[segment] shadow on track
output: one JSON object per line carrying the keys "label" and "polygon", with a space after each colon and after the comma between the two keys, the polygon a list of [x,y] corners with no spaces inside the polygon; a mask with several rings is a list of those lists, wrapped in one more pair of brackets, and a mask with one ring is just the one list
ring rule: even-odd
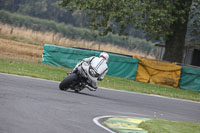
{"label": "shadow on track", "polygon": [[75,94],[79,95],[83,95],[96,98],[100,99],[107,100],[115,102],[119,102],[121,105],[122,102],[127,104],[127,101],[123,101],[122,99],[112,98],[104,96],[94,95],[96,94],[91,94],[83,92],[80,92],[76,93],[75,91],[71,90],[67,90],[66,92]]}

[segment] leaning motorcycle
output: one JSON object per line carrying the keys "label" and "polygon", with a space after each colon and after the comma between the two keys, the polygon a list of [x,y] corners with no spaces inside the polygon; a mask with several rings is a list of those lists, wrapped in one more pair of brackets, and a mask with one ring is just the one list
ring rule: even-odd
{"label": "leaning motorcycle", "polygon": [[73,71],[69,73],[67,73],[67,75],[64,79],[59,85],[60,90],[61,90],[65,91],[69,89],[73,90],[77,93],[86,88],[90,90],[91,91],[96,91],[96,88],[92,87],[92,83],[97,82],[96,78],[93,77],[98,77],[98,73],[86,62],[82,61],[83,62],[78,63]]}

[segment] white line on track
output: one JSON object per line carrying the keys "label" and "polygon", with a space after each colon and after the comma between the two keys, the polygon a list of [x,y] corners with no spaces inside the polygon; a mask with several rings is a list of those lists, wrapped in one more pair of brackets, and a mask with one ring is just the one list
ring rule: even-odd
{"label": "white line on track", "polygon": [[20,77],[32,79],[40,80],[50,82],[54,82],[59,83],[59,81],[50,80],[46,79],[39,78],[27,76],[18,75],[5,73],[0,73],[2,75],[7,75],[16,77]]}
{"label": "white line on track", "polygon": [[[147,96],[159,97],[162,98],[174,100],[188,102],[196,103],[200,103],[200,102],[188,100],[182,99],[174,98],[163,96],[152,94],[147,94],[136,92],[131,92],[123,90],[119,90],[104,88],[99,88],[102,89],[112,91],[114,91],[126,93],[130,93],[131,95],[131,93],[136,94]],[[49,82],[61,83],[58,81],[56,81],[44,79],[34,77],[24,76],[12,74],[2,73],[0,73],[0,74],[4,75],[8,75],[18,77],[22,77],[32,79],[41,80]]]}
{"label": "white line on track", "polygon": [[[104,129],[110,133],[117,133],[113,131],[108,128],[100,123],[99,121],[102,119],[108,118],[119,117],[123,118],[121,117],[126,118],[136,118],[138,117],[128,116],[116,116],[109,115],[105,116],[101,116],[93,118],[93,122],[98,126]],[[144,116],[146,115],[134,113],[137,115]]]}
{"label": "white line on track", "polygon": [[93,120],[94,123],[98,126],[104,129],[110,133],[117,133],[113,131],[106,127],[102,125],[99,121],[101,119],[112,117],[113,116],[98,116],[100,117],[95,117]]}

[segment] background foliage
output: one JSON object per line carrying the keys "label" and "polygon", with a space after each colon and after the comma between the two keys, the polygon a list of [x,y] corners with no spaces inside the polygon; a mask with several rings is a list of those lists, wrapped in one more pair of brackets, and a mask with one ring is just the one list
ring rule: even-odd
{"label": "background foliage", "polygon": [[[58,22],[62,24],[55,26],[52,22],[48,22],[47,21],[48,25],[40,25],[44,28],[39,28],[37,23],[31,26],[29,23],[29,27],[34,29],[45,30],[49,30],[57,32],[61,32],[64,36],[68,36],[71,38],[79,38],[83,39],[99,41],[103,42],[107,42],[125,47],[129,49],[143,47],[147,53],[151,51],[147,45],[147,41],[143,41],[138,43],[136,40],[130,39],[118,42],[124,37],[119,37],[113,38],[113,35],[108,32],[116,33],[149,40],[156,42],[166,43],[164,41],[168,35],[172,34],[171,38],[170,40],[177,40],[173,37],[178,35],[173,34],[172,32],[176,33],[176,30],[172,30],[172,24],[178,20],[181,20],[178,22],[185,22],[184,18],[185,14],[187,8],[181,8],[179,9],[176,7],[180,7],[181,3],[179,0],[170,1],[170,0],[161,1],[155,0],[147,0],[143,1],[137,0],[114,0],[116,1],[108,0],[93,1],[87,0],[84,1],[80,0],[34,0],[35,1],[29,0],[0,0],[0,9],[6,10],[13,13],[18,13],[26,15],[43,19],[53,20],[53,22]],[[195,28],[200,26],[200,22],[199,18],[200,14],[200,0],[188,0],[193,2],[191,9],[190,16],[187,31],[186,41],[192,41],[199,44],[200,38],[200,28]],[[78,29],[73,27],[73,26],[77,27],[99,29],[102,35],[108,34],[107,37],[102,37],[94,38],[91,36],[96,36],[96,32],[90,32],[86,29]],[[178,51],[183,51],[183,41],[180,40],[172,43],[168,41],[172,45],[167,48],[176,49],[175,44],[179,42],[181,47]],[[183,55],[181,53],[177,55],[176,54],[177,49],[172,52],[168,52],[167,56],[168,55],[173,55],[169,53],[173,53],[174,56],[173,59]],[[73,5],[66,8],[65,4],[70,2],[75,3],[80,5]],[[178,60],[174,59],[172,61],[181,61],[181,57]],[[59,7],[59,3],[62,3],[63,7]],[[93,10],[96,12],[88,12],[90,11],[87,9]],[[166,57],[167,60],[172,59],[171,57]],[[90,21],[96,19],[94,18],[97,17],[96,21]],[[90,15],[89,19],[86,15]],[[68,29],[64,24],[68,25]],[[87,37],[85,31],[87,31]],[[145,45],[142,44],[145,42]]]}
{"label": "background foliage", "polygon": [[142,52],[144,52],[148,54],[154,50],[154,45],[152,42],[137,38],[131,37],[130,37],[126,39],[125,40],[123,36],[119,36],[111,34],[108,34],[107,36],[95,38],[94,35],[96,33],[89,30],[85,28],[81,28],[75,27],[71,25],[67,25],[63,23],[59,23],[51,20],[51,21],[23,15],[18,14],[14,13],[11,13],[7,11],[0,10],[0,22],[13,25],[19,27],[23,27],[30,28],[34,30],[41,31],[51,31],[57,33],[59,33],[69,38],[76,39],[82,39],[90,41],[94,41],[113,44],[130,49],[136,49]]}
{"label": "background foliage", "polygon": [[[196,31],[200,31],[198,24],[200,24],[199,18],[200,4],[200,0],[167,0],[163,1],[153,0],[107,0],[100,0],[96,1],[90,0],[62,0],[61,6],[65,7],[71,11],[79,11],[81,10],[86,12],[86,15],[89,19],[91,29],[100,31],[100,35],[106,35],[110,32],[116,34],[128,36],[130,29],[142,29],[149,38],[157,40],[163,40],[165,45],[165,52],[163,58],[164,60],[181,63],[183,61],[184,49],[186,38],[186,34],[190,39],[191,34],[187,34],[188,29],[188,22],[190,22],[189,24],[194,27],[190,32]],[[192,35],[192,36],[199,35],[198,33]]]}
{"label": "background foliage", "polygon": [[[62,0],[17,0],[0,0],[0,9],[9,11],[13,13],[19,13],[21,14],[39,18],[51,20],[61,23],[69,24],[76,27],[80,27],[89,28],[89,23],[85,15],[85,11],[79,10],[78,10],[74,12],[71,11],[66,8],[62,8],[59,6],[59,2],[60,4]],[[135,37],[142,38],[146,38],[145,34],[140,30],[131,29],[131,27],[128,31],[128,34]]]}
{"label": "background foliage", "polygon": [[[59,7],[59,5],[57,5],[63,1],[61,0],[9,0],[0,0],[0,9],[9,11],[14,13],[18,13],[26,15],[40,18],[44,19],[53,20],[57,22],[68,24],[71,24],[72,26],[89,28],[89,23],[86,17],[85,16],[85,11],[79,10],[73,12],[68,9]],[[167,1],[155,1],[155,4],[153,5],[153,10],[151,10],[151,12],[148,12],[148,16],[152,16],[154,18],[159,16],[161,18],[159,19],[153,19],[148,17],[147,19],[151,19],[152,22],[156,20],[159,24],[163,20],[166,24],[162,26],[168,27],[166,26],[173,20],[169,18],[168,14],[167,14],[170,10],[167,9],[173,9],[176,5]],[[199,6],[200,0],[194,0],[192,8],[191,6],[191,11],[193,15],[190,16],[190,23],[188,27],[188,31],[187,40],[191,40],[196,41],[200,38],[199,36],[195,36],[200,33],[200,30],[198,30],[194,27],[200,26],[199,20],[198,19],[200,15],[200,11]],[[126,30],[127,34],[132,36],[142,38],[148,38],[149,40],[148,36],[143,33],[142,30],[137,30],[134,28],[130,28],[135,24],[131,24]],[[130,4],[134,5],[137,1],[131,1],[133,3],[128,4],[129,1],[119,0],[119,2],[118,3],[114,3],[110,0],[106,0],[106,2],[103,0],[101,4],[107,5],[112,4],[112,7],[116,7],[118,6],[116,5],[127,3],[126,6],[129,6]],[[151,4],[144,4],[142,5],[143,9],[147,9],[150,11],[150,8]],[[124,15],[124,13],[129,13],[126,15],[130,15],[129,11],[124,9],[124,12],[121,12],[121,15]],[[112,8],[115,14],[117,14],[119,10],[116,8],[117,9]],[[155,30],[155,29],[153,24],[149,29],[151,29]],[[178,12],[179,16],[180,15],[184,12]],[[150,3],[153,2],[148,0],[147,3]],[[94,7],[98,8],[98,6],[94,4]],[[159,10],[157,10],[157,6],[160,6]],[[116,30],[119,30],[119,27],[116,27]],[[160,31],[159,30],[159,26],[156,30]],[[195,21],[194,25],[191,24]],[[160,2],[157,5],[156,2]],[[140,25],[136,25],[135,27],[139,26]],[[138,9],[133,9],[136,10],[140,10]],[[194,18],[194,14],[196,15]],[[144,29],[146,28],[148,27],[144,27]],[[123,25],[123,23],[120,24]],[[122,2],[124,3],[119,3]],[[93,3],[88,3],[91,4]],[[169,6],[164,6],[167,5]],[[139,7],[134,7],[137,8]]]}

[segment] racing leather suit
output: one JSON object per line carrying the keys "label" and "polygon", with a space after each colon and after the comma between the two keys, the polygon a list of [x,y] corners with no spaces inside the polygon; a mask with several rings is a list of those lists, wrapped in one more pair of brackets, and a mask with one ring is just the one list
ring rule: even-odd
{"label": "racing leather suit", "polygon": [[[91,86],[96,89],[98,85],[97,82],[97,80],[103,80],[104,77],[108,71],[107,61],[102,57],[98,57],[92,56],[93,57],[86,58],[82,60],[82,61],[78,63],[74,69],[75,71],[77,67],[84,62],[86,62],[88,65],[88,67],[83,67],[83,70],[84,68],[86,73],[87,71],[89,81]],[[91,73],[90,69],[91,70],[92,69],[94,70],[96,74]]]}

